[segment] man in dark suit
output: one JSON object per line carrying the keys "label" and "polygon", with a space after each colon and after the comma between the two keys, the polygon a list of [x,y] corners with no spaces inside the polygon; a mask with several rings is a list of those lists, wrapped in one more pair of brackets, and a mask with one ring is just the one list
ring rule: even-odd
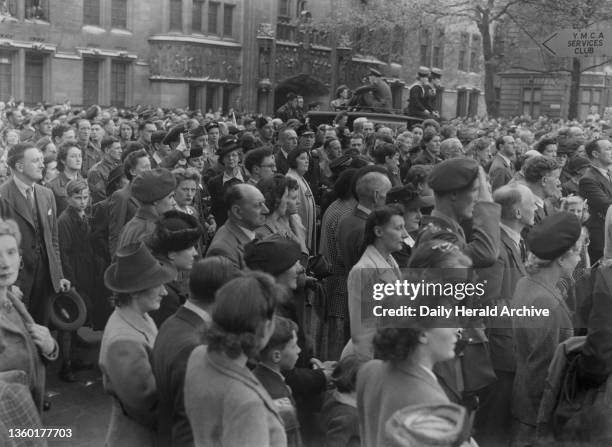
{"label": "man in dark suit", "polygon": [[343,274],[348,275],[351,269],[359,260],[363,252],[362,248],[366,219],[373,210],[384,205],[386,200],[386,196],[392,185],[387,173],[369,166],[361,169],[356,175],[354,195],[357,199],[358,203],[353,212],[343,217],[338,223],[337,236],[337,243],[338,257],[343,269]]}
{"label": "man in dark suit", "polygon": [[140,205],[136,199],[132,197],[131,188],[132,180],[138,175],[143,172],[151,170],[150,160],[146,150],[141,149],[134,152],[129,153],[123,162],[125,175],[130,183],[112,194],[108,203],[109,227],[109,252],[112,258],[118,247],[118,240],[124,225],[133,218],[137,210]]}
{"label": "man in dark suit", "polygon": [[491,185],[493,191],[506,184],[514,177],[515,171],[513,160],[515,156],[515,144],[513,136],[502,136],[497,139],[496,142],[497,153],[492,162],[488,172]]}
{"label": "man in dark suit", "polygon": [[205,333],[211,322],[210,309],[213,304],[215,291],[230,280],[242,274],[226,258],[212,257],[197,262],[191,270],[189,283],[190,299],[162,324],[154,344],[152,366],[156,381],[160,401],[158,405],[158,433],[160,445],[179,447],[193,446],[193,437],[190,425],[185,413],[183,389],[186,367],[189,356],[195,347],[205,342]]}
{"label": "man in dark suit", "polygon": [[588,249],[591,262],[594,263],[602,257],[604,244],[604,227],[605,217],[609,206],[612,205],[612,179],[611,181],[609,170],[612,165],[612,141],[602,139],[590,141],[584,148],[591,162],[591,167],[589,167],[579,182],[579,187],[580,195],[586,199],[589,207],[590,217],[586,224],[589,231],[590,241]]}
{"label": "man in dark suit", "polygon": [[64,278],[60,260],[56,214],[56,206],[53,194],[50,190],[37,184],[41,180],[44,165],[42,153],[31,143],[16,144],[9,150],[7,158],[14,177],[0,186],[0,216],[5,219],[12,219],[16,221],[21,233],[21,250],[23,265],[16,284],[22,289],[28,309],[37,323],[47,326],[49,318],[47,302],[51,293],[70,290],[70,281]]}
{"label": "man in dark suit", "polygon": [[255,238],[255,230],[264,224],[265,218],[269,211],[266,206],[264,196],[255,186],[248,184],[237,184],[229,187],[225,194],[225,200],[228,211],[228,218],[225,224],[219,228],[208,249],[206,256],[222,256],[227,258],[238,268],[243,270],[246,266],[244,260],[244,245]]}
{"label": "man in dark suit", "polygon": [[429,118],[432,114],[427,101],[427,94],[429,87],[428,82],[428,78],[430,74],[430,70],[426,67],[419,67],[417,75],[417,81],[409,88],[409,102],[407,110],[407,115],[418,118]]}
{"label": "man in dark suit", "polygon": [[[516,285],[519,279],[526,275],[525,262],[527,252],[521,234],[524,227],[533,225],[536,208],[536,198],[526,186],[516,183],[498,188],[494,194],[494,199],[501,207],[500,236],[500,251],[496,262],[492,267],[478,270],[479,281],[486,282],[485,294],[482,301],[483,305],[494,306],[500,310],[504,306],[510,306]],[[516,364],[512,328],[512,319],[508,317],[493,317],[486,321],[491,360],[497,379],[482,396],[481,404],[475,422],[478,441],[480,445],[503,445],[504,440],[510,439],[511,416],[511,400]]]}
{"label": "man in dark suit", "polygon": [[288,173],[289,167],[287,159],[288,154],[298,146],[298,139],[296,131],[290,128],[286,128],[279,133],[279,142],[274,152],[277,172],[284,174]]}

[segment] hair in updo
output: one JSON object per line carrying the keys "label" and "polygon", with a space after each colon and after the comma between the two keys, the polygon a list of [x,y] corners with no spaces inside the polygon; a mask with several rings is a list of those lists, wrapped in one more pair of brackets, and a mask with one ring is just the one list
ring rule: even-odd
{"label": "hair in updo", "polygon": [[394,363],[399,363],[409,358],[415,351],[419,343],[419,337],[423,329],[415,328],[380,328],[376,333],[373,340],[374,354],[375,358]]}
{"label": "hair in updo", "polygon": [[233,359],[237,358],[242,354],[253,359],[263,347],[261,341],[263,334],[264,323],[273,319],[276,305],[283,300],[284,289],[276,283],[272,276],[261,272],[248,272],[243,276],[230,281],[218,290],[215,296],[215,303],[212,313],[213,324],[207,335],[209,351],[222,353]]}

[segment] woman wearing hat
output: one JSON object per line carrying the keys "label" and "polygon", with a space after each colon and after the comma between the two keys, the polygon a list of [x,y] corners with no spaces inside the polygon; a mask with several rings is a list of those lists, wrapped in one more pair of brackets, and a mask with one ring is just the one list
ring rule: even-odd
{"label": "woman wearing hat", "polygon": [[57,168],[60,172],[58,176],[48,183],[47,187],[53,191],[56,202],[58,217],[68,205],[66,187],[69,181],[82,178],[81,172],[82,160],[82,152],[75,142],[66,142],[59,146],[57,157]]}
{"label": "woman wearing hat", "polygon": [[151,367],[151,355],[157,331],[154,321],[147,313],[159,309],[162,298],[168,293],[163,285],[176,278],[176,270],[157,261],[143,243],[129,245],[118,250],[116,254],[116,261],[108,267],[104,275],[105,285],[115,293],[115,309],[105,328],[101,344],[99,361],[105,391],[113,397],[111,416],[106,438],[106,446],[153,446],[155,442],[155,433],[157,394],[155,381]]}
{"label": "woman wearing hat", "polygon": [[287,176],[296,180],[299,187],[298,204],[299,202],[297,213],[306,232],[306,245],[310,253],[316,253],[316,217],[317,209],[312,191],[304,176],[308,172],[309,164],[309,160],[308,151],[304,148],[298,148],[291,151],[286,158],[290,169],[287,171]]}
{"label": "woman wearing hat", "polygon": [[284,291],[269,275],[258,272],[249,272],[246,276],[234,279],[217,291],[212,317],[212,326],[207,334],[208,346],[197,347],[190,356],[185,376],[185,410],[193,431],[195,446],[259,446],[282,447],[288,445],[283,423],[270,396],[247,366],[247,361],[256,357],[267,343],[274,330],[274,316],[276,305],[282,298]]}
{"label": "woman wearing hat", "polygon": [[154,311],[150,314],[158,327],[182,305],[188,297],[186,282],[180,279],[188,277],[198,253],[198,244],[202,234],[202,229],[196,217],[189,215],[177,210],[172,210],[167,212],[157,221],[155,229],[148,243],[153,254],[161,261],[174,267],[180,276],[165,285],[168,293],[163,298],[159,309]]}
{"label": "woman wearing hat", "polygon": [[514,435],[516,446],[528,445],[535,435],[536,420],[549,366],[558,345],[573,335],[572,315],[563,297],[556,286],[562,277],[570,277],[579,261],[583,242],[581,235],[581,223],[579,218],[569,212],[559,212],[543,219],[540,224],[533,227],[528,234],[527,243],[530,250],[526,264],[528,275],[519,280],[512,299],[512,306],[516,309],[534,308],[548,311],[549,317],[525,316],[514,316],[513,325],[517,362],[512,401],[512,412],[515,420]]}
{"label": "woman wearing hat", "polygon": [[0,373],[12,372],[18,374],[25,374],[33,399],[40,412],[42,408],[45,385],[45,362],[57,359],[59,352],[57,344],[49,332],[47,327],[35,324],[20,298],[11,289],[17,278],[20,269],[21,257],[19,253],[21,234],[17,225],[13,220],[0,220]]}
{"label": "woman wearing hat", "polygon": [[391,254],[402,249],[403,240],[408,236],[405,227],[402,209],[396,205],[388,205],[373,211],[367,218],[363,244],[364,250],[362,256],[349,273],[347,282],[348,294],[348,303],[351,338],[342,353],[342,358],[353,353],[368,358],[373,358],[372,341],[375,331],[373,327],[364,327],[362,320],[362,300],[363,290],[372,290],[373,283],[393,283],[402,279],[398,264]]}

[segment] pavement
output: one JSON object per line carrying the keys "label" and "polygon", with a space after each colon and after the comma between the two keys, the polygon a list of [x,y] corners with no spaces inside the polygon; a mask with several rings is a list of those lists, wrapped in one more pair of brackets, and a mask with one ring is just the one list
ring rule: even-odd
{"label": "pavement", "polygon": [[51,408],[43,414],[43,425],[48,428],[70,428],[72,432],[72,439],[63,438],[47,439],[49,447],[103,447],[110,417],[111,407],[111,398],[103,391],[101,374],[98,365],[99,346],[98,342],[102,334],[101,332],[90,334],[89,341],[93,343],[88,347],[79,347],[79,354],[81,359],[92,362],[96,367],[92,370],[75,373],[79,382],[73,383],[62,382],[58,377],[58,372],[61,366],[59,361],[50,363],[47,367],[47,394],[51,403]]}

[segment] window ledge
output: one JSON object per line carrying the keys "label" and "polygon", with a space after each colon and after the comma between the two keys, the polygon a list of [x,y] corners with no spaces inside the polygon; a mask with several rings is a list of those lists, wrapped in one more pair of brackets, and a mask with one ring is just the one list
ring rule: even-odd
{"label": "window ledge", "polygon": [[95,34],[103,34],[107,31],[105,29],[99,26],[95,25],[84,25],[82,28],[83,31],[88,33]]}
{"label": "window ledge", "polygon": [[132,36],[133,34],[131,31],[123,29],[118,29],[115,28],[111,29],[111,34],[123,35],[128,36]]}
{"label": "window ledge", "polygon": [[50,24],[48,21],[39,19],[24,19],[25,24],[26,23],[30,23],[40,25],[45,25],[50,26]]}

